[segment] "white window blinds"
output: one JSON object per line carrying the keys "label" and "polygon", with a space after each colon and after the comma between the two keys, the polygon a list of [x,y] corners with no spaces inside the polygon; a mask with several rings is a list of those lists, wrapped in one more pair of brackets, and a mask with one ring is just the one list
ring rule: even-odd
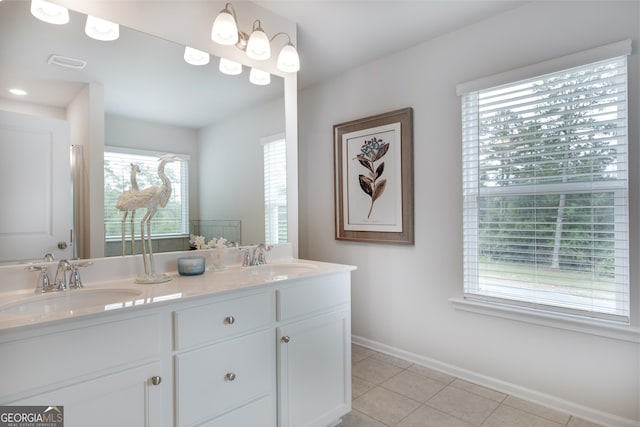
{"label": "white window blinds", "polygon": [[[162,182],[157,173],[159,161],[159,156],[166,153],[157,153],[113,147],[105,147],[104,160],[104,182],[105,186],[104,199],[105,234],[108,240],[122,239],[122,221],[124,213],[116,209],[116,203],[121,194],[137,185],[140,190],[150,186],[161,186]],[[167,205],[157,211],[151,223],[151,231],[152,237],[166,236],[189,236],[188,161],[188,156],[181,155],[182,161],[172,162],[165,165],[164,171],[171,183],[172,193]],[[140,233],[140,222],[147,209],[142,208],[136,211],[135,220],[135,233],[138,237]],[[125,228],[126,237],[130,236],[130,213]]]}
{"label": "white window blinds", "polygon": [[483,90],[462,93],[464,240],[464,290],[466,298],[483,299],[507,304],[625,322],[629,320],[627,136],[627,88],[626,55]]}
{"label": "white window blinds", "polygon": [[265,243],[270,244],[284,243],[288,241],[288,219],[286,173],[286,142],[283,138],[278,138],[264,144],[264,189],[265,211]]}

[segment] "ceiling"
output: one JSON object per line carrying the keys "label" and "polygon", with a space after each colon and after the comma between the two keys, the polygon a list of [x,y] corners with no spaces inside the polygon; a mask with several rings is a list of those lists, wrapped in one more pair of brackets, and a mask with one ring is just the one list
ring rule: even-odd
{"label": "ceiling", "polygon": [[256,0],[255,3],[297,24],[298,38],[298,48],[301,58],[301,69],[298,75],[299,87],[305,87],[329,78],[353,67],[364,64],[498,14],[513,9],[533,0]]}
{"label": "ceiling", "polygon": [[[84,16],[74,13],[69,25],[57,26],[43,23],[30,16],[27,1],[0,1],[0,98],[7,97],[5,90],[18,78],[34,88],[31,101],[56,106],[63,106],[78,93],[80,87],[91,81],[101,82],[105,88],[105,108],[109,113],[197,128],[238,112],[249,103],[255,103],[281,96],[283,88],[282,78],[272,78],[272,85],[259,87],[248,83],[248,69],[240,76],[227,76],[217,72],[217,59],[203,67],[189,66],[182,61],[182,46],[121,27],[121,38],[115,42],[98,42],[83,35]],[[254,0],[256,4],[297,24],[297,45],[301,58],[301,69],[298,75],[298,87],[302,88],[322,81],[350,69],[517,7],[531,0]],[[46,64],[47,58],[54,53],[88,60],[87,68],[81,73],[58,69]],[[45,93],[53,101],[47,102],[37,98],[35,93]],[[177,60],[166,63],[168,57]],[[48,80],[55,80],[53,87]]]}

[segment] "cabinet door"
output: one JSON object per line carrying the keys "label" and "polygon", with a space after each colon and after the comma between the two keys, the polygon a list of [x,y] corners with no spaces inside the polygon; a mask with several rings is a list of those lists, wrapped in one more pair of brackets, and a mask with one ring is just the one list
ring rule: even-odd
{"label": "cabinet door", "polygon": [[279,399],[279,427],[322,427],[332,424],[351,410],[351,374],[350,317],[349,310],[346,309],[278,327]]}
{"label": "cabinet door", "polygon": [[38,395],[19,401],[10,403],[13,405],[27,405],[64,406],[64,427],[114,427],[149,427],[164,426],[161,411],[162,387],[171,387],[162,383],[155,385],[152,378],[160,373],[160,363],[151,364],[69,386],[50,392]]}

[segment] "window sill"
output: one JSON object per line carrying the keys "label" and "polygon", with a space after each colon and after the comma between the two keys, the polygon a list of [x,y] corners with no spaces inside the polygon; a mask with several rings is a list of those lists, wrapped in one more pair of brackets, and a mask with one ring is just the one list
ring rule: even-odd
{"label": "window sill", "polygon": [[640,328],[603,321],[596,321],[538,310],[528,309],[483,301],[455,297],[448,299],[456,309],[486,315],[519,321],[599,336],[636,343],[640,343]]}

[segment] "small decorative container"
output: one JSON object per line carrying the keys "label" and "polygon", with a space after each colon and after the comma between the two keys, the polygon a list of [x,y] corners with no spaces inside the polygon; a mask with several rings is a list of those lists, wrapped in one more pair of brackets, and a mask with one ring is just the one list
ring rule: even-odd
{"label": "small decorative container", "polygon": [[219,271],[224,270],[225,266],[224,265],[224,261],[225,253],[224,249],[219,248],[215,248],[210,251],[210,255],[211,263],[207,270],[212,271]]}
{"label": "small decorative container", "polygon": [[185,276],[190,276],[203,274],[205,270],[205,257],[199,256],[193,256],[191,257],[186,257],[178,258],[178,271],[180,275]]}

